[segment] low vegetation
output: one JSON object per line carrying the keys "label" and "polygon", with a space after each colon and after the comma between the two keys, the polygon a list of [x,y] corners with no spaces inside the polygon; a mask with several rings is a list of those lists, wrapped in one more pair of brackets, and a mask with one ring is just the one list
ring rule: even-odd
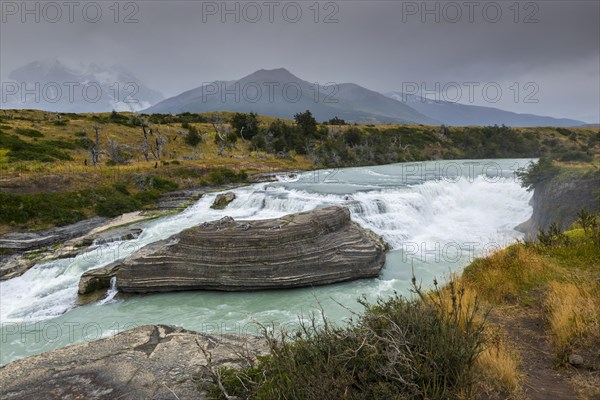
{"label": "low vegetation", "polygon": [[227,398],[234,396],[241,398],[279,399],[321,399],[325,398],[374,399],[411,399],[418,398],[447,399],[460,398],[472,391],[476,378],[475,363],[483,348],[485,313],[480,309],[477,301],[467,304],[464,300],[464,288],[450,284],[446,291],[438,288],[426,294],[415,285],[415,298],[397,296],[371,304],[362,301],[366,311],[357,317],[357,321],[345,327],[335,327],[323,316],[322,321],[313,316],[310,322],[304,322],[297,332],[282,332],[282,337],[265,330],[270,346],[270,354],[259,359],[254,365],[240,371],[229,369],[211,371],[218,382],[210,390],[212,397]]}

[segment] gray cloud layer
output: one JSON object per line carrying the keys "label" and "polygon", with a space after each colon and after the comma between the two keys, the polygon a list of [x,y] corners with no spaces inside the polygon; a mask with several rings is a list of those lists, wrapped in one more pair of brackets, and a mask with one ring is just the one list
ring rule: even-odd
{"label": "gray cloud layer", "polygon": [[[440,2],[352,1],[320,2],[317,17],[313,1],[299,1],[290,6],[283,2],[273,2],[273,22],[269,21],[269,5],[264,1],[235,3],[188,1],[153,1],[121,2],[117,24],[111,1],[97,1],[103,13],[99,23],[86,22],[82,16],[83,2],[74,8],[73,23],[69,22],[68,9],[61,5],[63,16],[55,24],[43,20],[55,18],[54,10],[48,8],[45,15],[40,2],[40,22],[36,23],[33,15],[28,15],[25,23],[21,22],[21,9],[14,15],[10,3],[20,8],[22,3],[2,1],[2,22],[0,28],[1,78],[5,81],[10,71],[34,60],[56,58],[70,63],[89,62],[125,65],[150,86],[170,96],[216,79],[236,79],[262,68],[284,67],[305,80],[320,82],[353,82],[381,92],[401,90],[407,82],[424,83],[427,90],[456,81],[464,91],[458,101],[469,103],[466,81],[481,83],[474,93],[473,103],[516,111],[600,121],[600,1],[552,1],[520,2],[516,8],[514,1],[480,2]],[[480,87],[492,82],[502,89],[502,97],[495,103],[488,103]],[[235,22],[235,14],[226,15],[227,21],[223,23],[219,12],[208,15],[215,8],[240,9],[240,23]],[[256,4],[261,8],[262,16],[254,23],[244,21],[256,17]],[[138,23],[124,23],[123,19],[132,12]],[[303,14],[296,23],[285,21],[295,19],[298,6]],[[421,10],[440,10],[427,14],[423,23]],[[323,23],[330,13],[337,23]],[[89,17],[94,17],[95,6],[87,9]],[[527,95],[538,102],[524,102]],[[37,2],[27,2],[32,10]],[[469,6],[474,10],[470,21]],[[498,8],[503,14],[497,17]]]}

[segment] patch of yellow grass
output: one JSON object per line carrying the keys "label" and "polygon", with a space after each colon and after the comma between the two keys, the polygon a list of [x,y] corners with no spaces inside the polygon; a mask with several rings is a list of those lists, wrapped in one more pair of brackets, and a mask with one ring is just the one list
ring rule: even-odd
{"label": "patch of yellow grass", "polygon": [[578,284],[553,281],[549,283],[544,305],[555,347],[559,357],[565,357],[576,341],[588,339],[592,336],[600,336],[600,296],[597,288],[593,288],[590,284],[582,282]]}
{"label": "patch of yellow grass", "polygon": [[546,262],[532,250],[520,244],[516,244],[483,258],[477,259],[464,270],[463,278],[468,285],[474,288],[482,299],[494,304],[511,303],[522,300],[529,290],[546,282],[556,275],[556,267]]}
{"label": "patch of yellow grass", "polygon": [[[480,390],[496,394],[500,393],[511,398],[519,398],[521,376],[519,369],[519,360],[518,352],[509,342],[503,330],[499,327],[486,322],[484,333],[485,340],[481,353],[477,356],[476,365],[479,381],[477,386]],[[457,320],[463,324],[468,320],[475,307],[479,307],[479,295],[474,288],[466,284],[462,278],[453,274],[446,285],[438,290],[439,296],[434,296],[435,301],[443,306],[443,310],[451,317],[457,312]],[[480,322],[488,314],[481,308],[475,315],[475,322]]]}
{"label": "patch of yellow grass", "polygon": [[512,397],[518,397],[520,390],[520,383],[522,379],[519,369],[519,365],[520,359],[517,350],[513,348],[503,332],[497,327],[492,327],[488,325],[486,332],[486,340],[482,351],[476,360],[476,364],[482,379],[480,386],[484,389],[492,389],[496,392],[500,391]]}

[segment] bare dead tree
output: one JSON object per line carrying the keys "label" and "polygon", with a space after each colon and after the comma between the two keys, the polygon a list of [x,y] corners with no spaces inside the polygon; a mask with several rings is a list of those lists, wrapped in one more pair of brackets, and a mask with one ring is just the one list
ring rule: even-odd
{"label": "bare dead tree", "polygon": [[150,127],[148,125],[146,120],[142,121],[141,125],[143,132],[142,153],[144,155],[145,161],[149,161],[149,151],[150,153],[149,144],[149,135],[152,135],[152,131]]}
{"label": "bare dead tree", "polygon": [[156,160],[160,160],[163,152],[164,150],[164,145],[168,143],[168,139],[166,136],[162,135],[160,131],[158,130],[157,129],[156,134],[154,146],[150,149],[152,154]]}
{"label": "bare dead tree", "polygon": [[99,161],[100,151],[100,132],[102,128],[100,124],[94,124],[93,127],[95,134],[95,141],[90,143],[89,151],[90,151],[92,159],[92,163],[95,167]]}
{"label": "bare dead tree", "polygon": [[229,133],[230,128],[225,125],[225,120],[221,113],[215,113],[210,117],[210,121],[214,129],[216,134],[215,141],[218,147],[218,152],[219,156],[223,157],[225,155],[224,151],[228,141],[227,137]]}

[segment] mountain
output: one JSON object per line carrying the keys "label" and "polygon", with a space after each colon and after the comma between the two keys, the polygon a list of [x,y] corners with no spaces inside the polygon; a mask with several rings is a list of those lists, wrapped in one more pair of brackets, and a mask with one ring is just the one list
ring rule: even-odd
{"label": "mountain", "polygon": [[212,82],[165,100],[145,110],[146,113],[169,113],[223,111],[244,112],[254,112],[258,114],[290,119],[298,112],[310,110],[317,120],[324,121],[336,117],[352,122],[375,123],[403,123],[440,124],[436,120],[428,117],[408,106],[381,94],[351,83],[319,85],[302,80],[284,68],[269,70],[260,70],[238,80]]}
{"label": "mountain", "polygon": [[385,95],[407,105],[421,113],[446,125],[455,126],[471,126],[476,125],[480,126],[503,125],[516,127],[539,126],[553,126],[557,127],[566,126],[577,126],[585,124],[585,122],[571,119],[559,118],[529,114],[521,114],[490,107],[479,106],[443,101],[432,100],[411,94],[404,94],[401,92],[390,92]]}
{"label": "mountain", "polygon": [[57,60],[46,60],[33,62],[11,72],[8,77],[9,81],[3,83],[2,108],[37,109],[61,112],[105,112],[113,110],[122,111],[138,111],[146,108],[162,100],[164,96],[159,92],[148,87],[125,68],[117,65],[106,67],[93,64],[73,68],[65,65]]}

